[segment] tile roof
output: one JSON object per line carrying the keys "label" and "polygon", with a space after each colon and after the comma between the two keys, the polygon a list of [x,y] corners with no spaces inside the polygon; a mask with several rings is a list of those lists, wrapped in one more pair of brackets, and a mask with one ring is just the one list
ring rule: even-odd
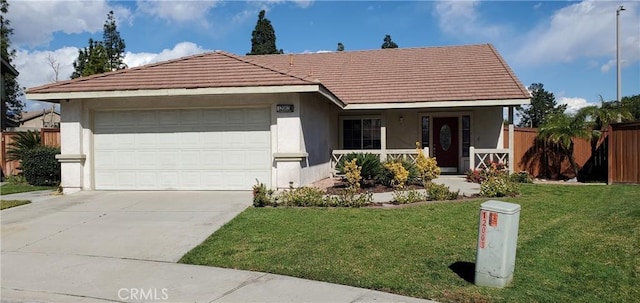
{"label": "tile roof", "polygon": [[27,93],[42,93],[187,88],[262,86],[321,84],[347,104],[372,103],[491,100],[527,99],[531,96],[503,59],[490,44],[477,45],[419,48],[407,48],[321,53],[248,56],[238,56],[223,52],[207,53],[125,70],[66,81],[29,89]]}
{"label": "tile roof", "polygon": [[420,48],[404,48],[361,51],[303,54],[250,56],[252,61],[270,65],[279,70],[315,78],[342,100],[349,104],[361,103],[398,102],[455,101],[518,99],[527,99],[531,96],[503,59],[490,44],[478,45]]}
{"label": "tile roof", "polygon": [[225,87],[272,86],[318,84],[311,80],[278,71],[254,62],[250,62],[243,57],[220,51],[216,51],[143,66],[79,78],[50,84],[29,89],[26,93],[54,93],[77,92],[112,91],[142,90]]}

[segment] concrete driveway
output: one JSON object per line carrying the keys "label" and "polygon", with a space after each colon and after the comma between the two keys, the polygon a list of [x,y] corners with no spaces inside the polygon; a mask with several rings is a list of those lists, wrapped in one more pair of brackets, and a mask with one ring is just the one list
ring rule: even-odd
{"label": "concrete driveway", "polygon": [[2,211],[0,217],[2,222],[1,251],[1,298],[4,302],[286,302],[428,302],[421,300],[351,287],[263,273],[174,263],[185,253],[203,241],[212,233],[250,205],[251,192],[81,192]]}

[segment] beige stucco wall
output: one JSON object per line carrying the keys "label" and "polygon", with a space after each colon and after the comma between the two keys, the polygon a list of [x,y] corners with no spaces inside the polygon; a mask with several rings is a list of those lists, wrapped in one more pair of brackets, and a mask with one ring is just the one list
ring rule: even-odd
{"label": "beige stucco wall", "polygon": [[319,95],[315,94],[301,94],[300,109],[301,124],[302,128],[301,146],[301,150],[308,153],[308,159],[302,163],[300,179],[301,184],[305,185],[331,176],[330,158],[332,149],[336,149],[338,145],[338,107]]}
{"label": "beige stucco wall", "polygon": [[60,115],[56,113],[47,113],[43,116],[39,116],[29,120],[22,122],[20,126],[21,128],[40,129],[44,127],[45,122],[50,123],[48,122],[59,123],[60,121]]}

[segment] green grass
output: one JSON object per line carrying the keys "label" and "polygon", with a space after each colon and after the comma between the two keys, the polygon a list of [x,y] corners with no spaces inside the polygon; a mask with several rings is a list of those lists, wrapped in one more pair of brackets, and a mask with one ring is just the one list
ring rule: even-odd
{"label": "green grass", "polygon": [[0,203],[0,210],[4,210],[5,209],[19,206],[31,203],[31,201],[25,200],[1,200]]}
{"label": "green grass", "polygon": [[[478,287],[466,281],[448,267],[457,262],[475,262],[476,243],[479,206],[484,200],[425,205],[396,209],[249,208],[183,257],[179,262],[268,272],[367,288],[446,302],[631,302],[640,297],[640,186],[578,186],[524,185],[522,198],[500,199],[522,205],[514,282],[505,289]],[[473,264],[468,272],[473,278]]]}
{"label": "green grass", "polygon": [[5,195],[17,193],[28,192],[42,190],[53,190],[57,188],[58,187],[42,186],[35,186],[27,184],[8,183],[1,186],[0,187],[0,194]]}

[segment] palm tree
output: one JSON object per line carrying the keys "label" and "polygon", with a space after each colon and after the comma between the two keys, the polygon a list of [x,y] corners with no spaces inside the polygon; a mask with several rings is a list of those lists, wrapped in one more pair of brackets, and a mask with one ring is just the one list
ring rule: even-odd
{"label": "palm tree", "polygon": [[580,114],[585,116],[586,126],[593,130],[591,139],[592,151],[595,150],[596,145],[602,134],[602,133],[608,129],[609,124],[619,122],[631,121],[634,118],[628,108],[622,106],[617,102],[606,102],[600,95],[601,106],[591,106],[581,109],[579,113]]}
{"label": "palm tree", "polygon": [[34,148],[41,146],[41,137],[39,132],[33,131],[28,131],[26,132],[20,132],[14,137],[12,142],[8,145],[7,155],[7,159],[12,161],[15,160],[22,160],[22,157],[25,152]]}
{"label": "palm tree", "polygon": [[558,113],[552,114],[546,117],[543,123],[538,130],[538,138],[557,144],[561,147],[561,150],[569,160],[572,167],[577,177],[579,169],[573,154],[574,150],[574,139],[577,138],[590,139],[593,135],[591,129],[586,127],[586,120],[587,116],[584,111],[580,111],[573,115],[562,113]]}

